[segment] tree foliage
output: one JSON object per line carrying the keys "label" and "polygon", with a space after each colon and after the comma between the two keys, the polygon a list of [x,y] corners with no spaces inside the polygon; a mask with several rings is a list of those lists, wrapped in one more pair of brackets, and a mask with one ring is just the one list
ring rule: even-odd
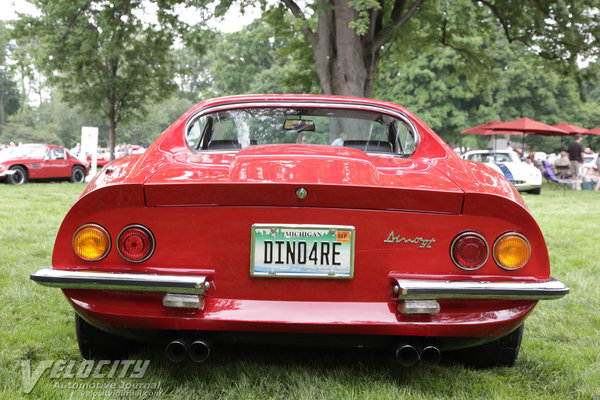
{"label": "tree foliage", "polygon": [[[532,52],[547,60],[548,64],[570,73],[578,73],[577,62],[580,58],[598,57],[600,32],[597,5],[594,0],[511,0],[500,2],[485,0],[460,0],[454,1],[434,0],[319,0],[300,2],[289,0],[274,2],[263,0],[261,4],[274,27],[283,32],[293,31],[303,36],[312,51],[315,69],[324,93],[370,97],[373,86],[373,80],[382,49],[394,42],[401,43],[406,52],[420,52],[428,47],[441,45],[455,49],[471,67],[487,68],[485,60],[491,56],[483,44],[470,39],[483,32],[484,36],[491,32],[500,30],[509,43],[521,42]],[[215,15],[221,15],[235,0],[216,1]],[[197,0],[191,2],[205,8],[214,1]],[[237,4],[244,6],[248,4],[248,0],[239,0]]]}
{"label": "tree foliage", "polygon": [[80,105],[84,110],[101,113],[109,124],[109,148],[114,154],[115,134],[118,124],[146,114],[148,105],[165,97],[176,89],[173,79],[174,72],[170,54],[170,47],[175,37],[172,15],[159,8],[158,23],[144,23],[141,18],[142,0],[116,0],[109,2],[98,0],[33,0],[32,3],[41,11],[41,17],[23,16],[15,23],[15,35],[22,40],[38,41],[38,46],[34,55],[37,62],[37,68],[44,72],[52,84],[59,89],[65,102],[71,105]]}
{"label": "tree foliage", "polygon": [[[504,41],[495,43],[496,53],[485,74],[489,79],[487,84],[479,83],[480,77],[466,74],[460,66],[461,53],[451,49],[443,47],[413,54],[410,61],[400,61],[395,48],[383,56],[376,78],[375,96],[401,104],[413,111],[448,142],[457,145],[462,142],[470,146],[485,147],[489,138],[473,135],[460,135],[461,130],[493,120],[510,120],[522,117],[528,117],[550,124],[566,121],[581,126],[594,126],[594,116],[586,112],[586,103],[582,102],[579,94],[577,81],[571,76],[565,76],[541,63],[532,63],[530,55],[522,44],[514,43],[510,45]],[[527,140],[531,145],[549,152],[560,150],[563,145],[560,139],[529,136]],[[404,54],[404,49],[396,49]],[[521,136],[515,140],[522,141]],[[487,40],[495,40],[493,36]]]}
{"label": "tree foliage", "polygon": [[9,32],[6,27],[4,22],[0,21],[0,134],[5,126],[7,116],[15,113],[19,109],[20,103],[19,94],[12,67],[9,63],[10,53],[12,49],[10,42]]}
{"label": "tree foliage", "polygon": [[[161,0],[158,21],[148,26],[141,21],[142,2],[128,12],[118,10],[124,19],[136,24],[106,27],[97,21],[96,12],[108,21],[110,3],[93,1],[75,3],[55,0],[54,15],[64,8],[73,11],[82,4],[91,4],[92,10],[82,10],[72,27],[67,17],[57,19],[53,29],[49,15],[18,22],[19,40],[13,44],[9,54],[19,62],[11,67],[18,77],[35,75],[38,69],[29,67],[28,56],[50,65],[40,69],[65,96],[63,102],[53,89],[53,96],[34,108],[22,107],[20,113],[10,116],[0,141],[44,141],[72,146],[78,141],[82,125],[100,126],[100,145],[109,143],[108,86],[83,90],[99,83],[111,56],[119,61],[117,77],[102,81],[123,83],[129,75],[131,90],[141,89],[123,103],[118,141],[148,145],[173,121],[195,102],[211,97],[244,93],[321,93],[325,91],[316,66],[318,61],[305,29],[318,34],[320,21],[326,14],[321,8],[335,3],[328,1],[302,3],[303,20],[289,10],[293,2],[265,3],[262,18],[234,33],[213,32],[202,24],[186,29],[177,22],[171,7],[177,0]],[[485,137],[458,134],[461,130],[494,119],[506,120],[526,116],[550,124],[563,121],[587,127],[600,126],[600,76],[597,62],[581,69],[572,55],[594,56],[597,50],[592,45],[597,35],[597,14],[585,15],[593,6],[587,1],[565,2],[549,1],[523,2],[521,11],[515,2],[488,4],[484,1],[460,0],[454,2],[425,0],[400,27],[393,25],[393,9],[402,2],[358,0],[347,2],[357,16],[347,24],[353,35],[363,40],[370,35],[374,16],[380,17],[389,39],[378,49],[377,65],[372,78],[372,96],[405,105],[450,143],[486,146]],[[141,65],[147,54],[142,54],[149,37],[158,40],[160,28],[165,40],[161,48],[163,61]],[[564,145],[561,138],[527,137],[528,144],[546,151],[556,151]],[[254,2],[229,0],[215,3],[219,6],[205,17],[221,16],[232,3],[248,5]],[[171,49],[167,43],[178,33],[183,33],[183,48]],[[140,44],[110,42],[111,30],[120,37]],[[586,137],[587,144],[600,151],[600,138]],[[73,60],[74,68],[56,69],[55,60],[65,64]],[[158,84],[165,84],[171,96],[159,95]],[[66,33],[70,38],[62,47],[55,42]],[[574,46],[584,33],[589,41],[582,46]],[[86,29],[88,22],[97,27],[92,33],[78,32]],[[539,22],[547,7],[552,8],[551,16]],[[79,43],[90,50],[77,49],[74,39],[83,36]],[[46,30],[23,32],[34,27],[37,22]],[[416,2],[406,1],[401,16]],[[543,37],[551,32],[560,44]],[[147,68],[159,68],[163,69],[154,75]],[[163,81],[154,83],[147,79],[154,76]],[[339,24],[337,9],[330,10]],[[134,3],[122,0],[113,6]],[[554,27],[556,20],[568,25]],[[180,86],[178,92],[172,92],[175,83]],[[21,78],[20,95],[25,95]],[[80,75],[90,81],[86,87]],[[190,2],[203,6],[205,2]]]}

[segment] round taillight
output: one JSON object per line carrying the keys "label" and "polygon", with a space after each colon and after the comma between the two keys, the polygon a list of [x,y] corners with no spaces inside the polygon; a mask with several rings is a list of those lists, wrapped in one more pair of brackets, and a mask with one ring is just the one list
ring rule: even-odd
{"label": "round taillight", "polygon": [[502,268],[509,270],[514,270],[522,268],[528,261],[531,255],[531,246],[525,237],[521,234],[514,232],[507,232],[499,237],[494,244],[493,249],[493,257],[496,263]]}
{"label": "round taillight", "polygon": [[72,245],[75,252],[81,259],[88,261],[99,261],[107,255],[110,249],[110,237],[107,231],[99,225],[95,224],[87,224],[80,227],[73,236]]}
{"label": "round taillight", "polygon": [[154,250],[155,244],[154,238],[149,229],[141,225],[131,225],[123,229],[119,235],[117,242],[117,247],[120,254],[125,260],[132,262],[141,262],[147,260],[152,254]]}
{"label": "round taillight", "polygon": [[450,251],[452,260],[459,268],[467,270],[473,270],[479,268],[487,261],[489,250],[487,243],[482,236],[474,232],[463,232],[456,237],[452,242]]}

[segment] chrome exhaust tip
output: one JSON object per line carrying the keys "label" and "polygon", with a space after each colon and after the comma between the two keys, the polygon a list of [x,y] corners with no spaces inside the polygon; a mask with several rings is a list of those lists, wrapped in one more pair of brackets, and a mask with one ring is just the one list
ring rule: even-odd
{"label": "chrome exhaust tip", "polygon": [[407,344],[397,345],[395,352],[395,356],[399,363],[404,366],[411,366],[417,363],[419,359],[419,353],[415,347]]}
{"label": "chrome exhaust tip", "polygon": [[426,346],[421,352],[420,357],[422,365],[428,367],[432,367],[437,366],[440,362],[441,358],[441,354],[440,350],[436,347],[432,346]]}
{"label": "chrome exhaust tip", "polygon": [[196,363],[200,363],[205,361],[209,358],[211,350],[210,345],[205,341],[198,339],[193,342],[190,346],[187,353],[190,359]]}
{"label": "chrome exhaust tip", "polygon": [[181,339],[176,339],[166,345],[165,351],[166,357],[172,362],[179,363],[186,359],[188,352],[188,343]]}

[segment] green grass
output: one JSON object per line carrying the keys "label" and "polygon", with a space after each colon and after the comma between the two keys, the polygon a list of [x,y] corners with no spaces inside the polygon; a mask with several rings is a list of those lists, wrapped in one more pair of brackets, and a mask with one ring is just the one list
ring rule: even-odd
{"label": "green grass", "polygon": [[[29,274],[42,267],[51,265],[51,253],[56,232],[66,212],[84,187],[68,183],[32,183],[17,187],[0,184],[0,399],[35,398],[91,398],[94,390],[56,388],[56,384],[78,383],[144,383],[159,386],[160,395],[132,393],[131,398],[208,399],[486,399],[600,399],[600,259],[600,193],[551,190],[545,186],[540,196],[525,195],[525,200],[542,228],[547,241],[554,275],[570,285],[571,293],[561,300],[541,302],[527,321],[521,352],[516,367],[474,371],[455,364],[428,369],[422,367],[402,368],[387,354],[365,351],[250,347],[223,348],[204,364],[185,363],[180,365],[168,363],[158,350],[146,350],[131,357],[137,359],[153,359],[143,379],[52,379],[46,371],[30,394],[23,394],[22,361],[29,362],[34,370],[42,360],[81,360],[75,337],[72,309],[59,290],[40,287],[29,280]],[[119,392],[113,390],[109,395],[120,398]]]}

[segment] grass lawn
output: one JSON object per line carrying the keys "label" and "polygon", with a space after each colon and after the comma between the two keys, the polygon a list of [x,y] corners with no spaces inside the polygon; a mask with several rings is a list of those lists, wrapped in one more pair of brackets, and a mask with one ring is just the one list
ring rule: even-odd
{"label": "grass lawn", "polygon": [[[287,348],[238,347],[219,351],[204,364],[184,363],[180,365],[169,363],[158,349],[132,355],[132,359],[152,359],[144,378],[136,379],[130,376],[99,379],[52,378],[50,369],[43,373],[30,394],[24,394],[25,381],[46,360],[64,360],[81,365],[75,334],[72,310],[60,290],[40,287],[29,280],[29,274],[44,266],[50,266],[53,243],[61,220],[84,186],[67,183],[31,183],[18,187],[0,184],[0,399],[37,398],[49,399],[102,397],[220,399],[326,399],[507,399],[600,399],[600,207],[600,193],[556,190],[544,187],[540,196],[525,195],[525,200],[542,228],[547,241],[554,275],[571,286],[571,293],[561,300],[541,302],[527,320],[521,352],[515,367],[475,371],[459,365],[448,365],[432,368],[399,366],[390,355],[378,352],[354,350],[322,350]],[[66,386],[72,384],[116,385],[104,392],[98,388]]]}

